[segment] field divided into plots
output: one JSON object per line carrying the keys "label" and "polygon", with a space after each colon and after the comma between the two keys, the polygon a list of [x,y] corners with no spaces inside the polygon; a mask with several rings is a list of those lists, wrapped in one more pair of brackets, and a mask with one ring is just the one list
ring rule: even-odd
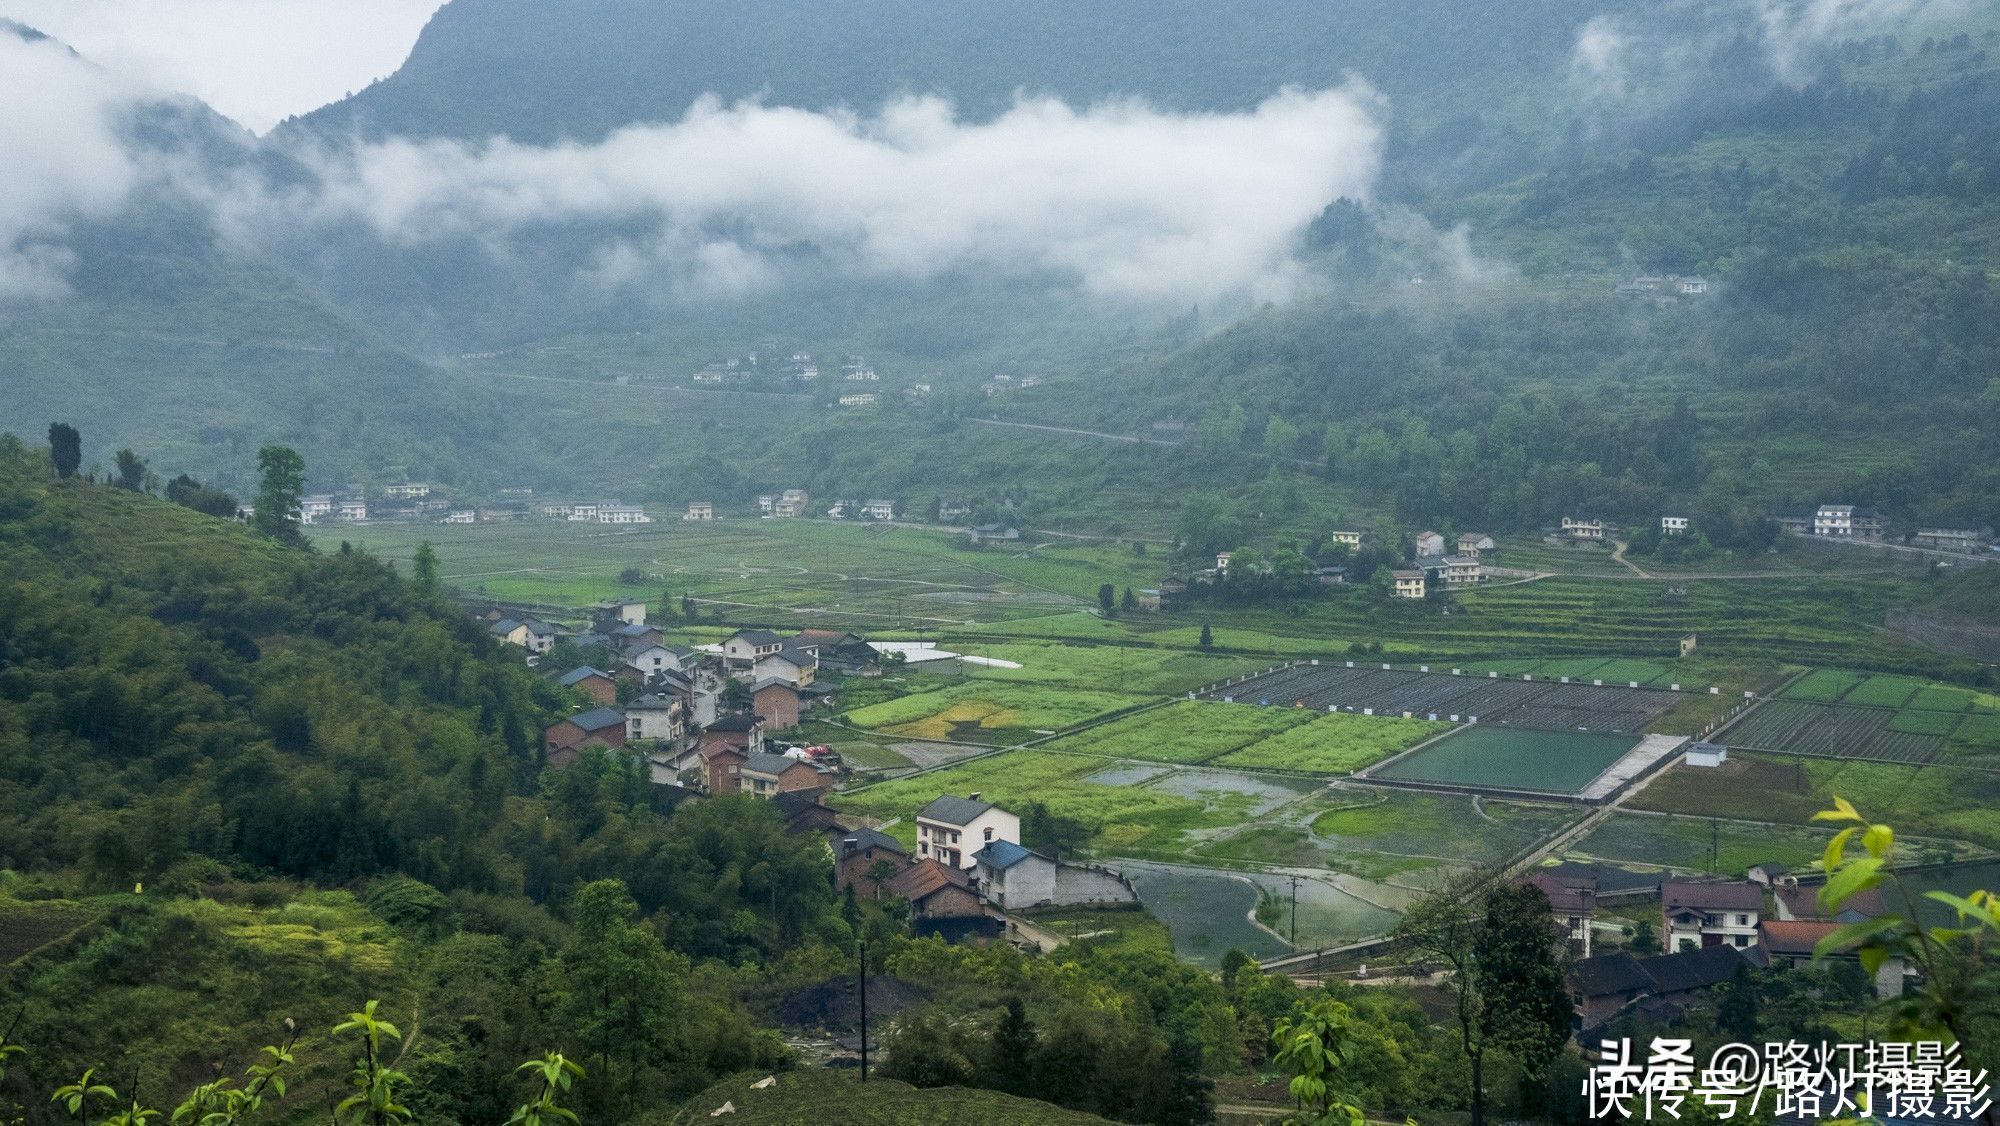
{"label": "field divided into plots", "polygon": [[1103,692],[984,680],[969,680],[937,689],[889,699],[848,711],[843,718],[854,726],[891,735],[928,740],[947,740],[1003,745],[1076,726],[1108,714],[1146,704],[1146,698]]}
{"label": "field divided into plots", "polygon": [[1948,759],[1970,761],[2000,757],[2000,698],[1973,690],[1937,684],[1913,677],[1821,669],[1805,674],[1729,729],[1724,738],[1729,745],[1783,753],[1920,765]]}
{"label": "field divided into plots", "polygon": [[1684,697],[1681,693],[1576,680],[1542,679],[1388,669],[1357,665],[1303,664],[1209,690],[1208,698],[1326,710],[1562,731],[1576,730],[1639,734]]}

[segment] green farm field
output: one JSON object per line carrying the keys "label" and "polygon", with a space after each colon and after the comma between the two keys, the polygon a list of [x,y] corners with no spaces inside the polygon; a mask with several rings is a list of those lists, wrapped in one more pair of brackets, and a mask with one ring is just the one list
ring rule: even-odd
{"label": "green farm field", "polygon": [[1991,850],[2000,850],[2000,772],[1949,765],[1911,766],[1855,761],[1769,755],[1732,749],[1728,762],[1714,768],[1672,767],[1625,802],[1633,809],[1807,826],[1815,812],[1832,808],[1835,795],[1847,799],[1872,820],[1889,823],[1905,834],[1966,842]]}
{"label": "green farm field", "polygon": [[1019,669],[965,664],[962,673],[973,678],[1023,682],[1146,695],[1178,695],[1233,676],[1241,676],[1265,668],[1269,662],[1243,657],[1213,655],[1173,648],[1119,644],[1100,645],[1038,641],[987,641],[946,635],[942,645],[952,651],[1019,664]]}
{"label": "green farm field", "polygon": [[1048,743],[1047,749],[1085,755],[1184,764],[1203,763],[1313,721],[1315,713],[1297,709],[1260,708],[1207,701],[1179,700],[1157,708]]}
{"label": "green farm field", "polygon": [[1449,723],[1343,713],[1321,715],[1307,723],[1216,758],[1217,765],[1324,775],[1350,774],[1408,747],[1452,729]]}
{"label": "green farm field", "polygon": [[1254,785],[1236,785],[1226,778],[1203,779],[1199,771],[1192,785],[1174,786],[1178,772],[1153,773],[1141,785],[1091,780],[1088,776],[1104,771],[1107,762],[1100,757],[1018,749],[835,795],[829,800],[839,810],[883,821],[902,820],[888,831],[914,841],[914,811],[940,794],[980,793],[987,800],[1019,810],[1030,802],[1040,802],[1056,815],[1076,819],[1092,831],[1098,852],[1178,858],[1190,842],[1208,833],[1245,823],[1293,796]]}
{"label": "green farm field", "polygon": [[1547,732],[1474,725],[1432,744],[1378,771],[1380,778],[1529,790],[1552,793],[1578,792],[1638,743],[1632,736],[1571,732]]}
{"label": "green farm field", "polygon": [[1777,862],[1796,869],[1808,868],[1819,859],[1833,832],[1823,829],[1711,818],[1617,812],[1567,850],[1566,859],[1606,861],[1623,865],[1640,864],[1738,877],[1758,863]]}
{"label": "green farm field", "polygon": [[1102,716],[1146,703],[1145,698],[1082,690],[1050,688],[1035,684],[969,680],[949,686],[886,700],[849,711],[843,718],[856,727],[912,738],[1004,744],[1074,727]]}

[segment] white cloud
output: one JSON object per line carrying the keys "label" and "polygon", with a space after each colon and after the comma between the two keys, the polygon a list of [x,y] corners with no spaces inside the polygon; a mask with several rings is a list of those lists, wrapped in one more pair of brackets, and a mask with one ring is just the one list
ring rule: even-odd
{"label": "white cloud", "polygon": [[1780,79],[1791,84],[1809,79],[1812,55],[1820,48],[1841,38],[1892,32],[1909,20],[1938,18],[1959,13],[1969,8],[1974,0],[1755,0],[1759,24],[1763,31],[1767,58]]}
{"label": "white cloud", "polygon": [[193,94],[249,128],[261,132],[285,117],[315,109],[396,70],[441,0],[0,0],[0,14],[66,41],[95,62],[158,87]]}
{"label": "white cloud", "polygon": [[1281,298],[1297,279],[1292,247],[1299,233],[1330,201],[1367,198],[1378,170],[1381,140],[1375,95],[1357,86],[1333,92],[1282,92],[1247,113],[1177,115],[1124,101],[1078,110],[1053,100],[1027,100],[990,122],[962,122],[937,99],[899,100],[873,119],[757,105],[702,102],[677,124],[630,127],[592,145],[523,146],[500,138],[481,143],[389,141],[320,156],[324,185],[286,203],[284,222],[360,218],[386,239],[413,246],[443,237],[493,238],[553,222],[642,223],[652,232],[600,255],[600,278],[638,280],[648,263],[738,289],[768,278],[782,249],[809,243],[840,269],[920,279],[965,266],[1064,276],[1096,294],[1129,299],[1204,299],[1229,292]]}
{"label": "white cloud", "polygon": [[0,29],[0,301],[60,295],[72,256],[62,243],[69,221],[107,214],[121,205],[139,172],[117,134],[116,117],[135,95],[135,89],[84,63],[52,40],[29,42]]}
{"label": "white cloud", "polygon": [[1587,21],[1578,32],[1572,58],[1572,77],[1589,96],[1616,101],[1624,99],[1632,90],[1627,56],[1631,48],[1631,38],[1614,17],[1599,15]]}

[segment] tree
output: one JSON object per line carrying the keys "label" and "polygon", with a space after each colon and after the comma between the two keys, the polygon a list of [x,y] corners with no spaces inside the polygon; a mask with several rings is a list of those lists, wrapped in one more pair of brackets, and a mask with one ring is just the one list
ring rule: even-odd
{"label": "tree", "polygon": [[1484,1126],[1486,1119],[1485,1053],[1485,995],[1481,989],[1476,952],[1483,920],[1476,910],[1478,894],[1493,874],[1475,871],[1450,882],[1407,912],[1395,932],[1407,947],[1424,958],[1440,960],[1449,971],[1444,983],[1468,1066],[1466,1077],[1471,1126]]}
{"label": "tree", "polygon": [[48,433],[53,467],[59,479],[69,479],[75,476],[81,464],[80,434],[74,427],[66,423],[57,422],[50,425]]}
{"label": "tree", "polygon": [[1716,1013],[1717,1025],[1735,1040],[1749,1043],[1756,1038],[1759,1025],[1759,1001],[1757,985],[1747,963],[1739,963],[1731,979],[1722,990]]}
{"label": "tree", "polygon": [[1337,1074],[1350,1063],[1356,1046],[1351,1030],[1352,1012],[1347,1005],[1328,996],[1308,1006],[1302,1005],[1292,1016],[1279,1022],[1273,1030],[1274,1059],[1291,1077],[1288,1090],[1305,1113],[1293,1121],[1302,1126],[1316,1126],[1321,1123],[1340,1123],[1346,1126],[1362,1126],[1366,1121],[1365,1111],[1337,1089]]}
{"label": "tree", "polygon": [[430,542],[427,540],[420,543],[413,556],[412,563],[412,573],[418,589],[425,593],[435,593],[438,587],[438,558]]}
{"label": "tree", "polygon": [[1034,1023],[1028,1018],[1021,997],[1011,996],[1007,1001],[992,1038],[986,1062],[984,1082],[989,1087],[1015,1095],[1027,1095],[1032,1087],[1033,1074],[1032,1070],[1038,1035]]}
{"label": "tree", "polygon": [[1481,1031],[1486,1042],[1509,1052],[1521,1065],[1530,1090],[1539,1090],[1548,1064],[1569,1041],[1576,1013],[1562,971],[1564,947],[1545,892],[1530,884],[1502,881],[1489,888],[1484,899],[1485,917],[1477,934],[1474,951],[1479,989],[1482,994]]}
{"label": "tree", "polygon": [[1658,936],[1650,919],[1641,919],[1634,926],[1630,939],[1630,945],[1634,951],[1658,952]]}
{"label": "tree", "polygon": [[259,451],[260,487],[255,507],[255,526],[265,535],[287,542],[303,542],[298,529],[305,461],[296,451],[284,446],[265,446]]}
{"label": "tree", "polygon": [[973,1080],[975,1069],[967,1053],[961,1031],[926,1012],[917,1012],[904,1016],[883,1043],[889,1057],[881,1068],[882,1075],[920,1087],[965,1086]]}
{"label": "tree", "polygon": [[116,475],[115,484],[120,488],[135,492],[146,491],[146,482],[148,474],[147,462],[129,448],[122,448],[115,454]]}
{"label": "tree", "polygon": [[1202,1047],[1183,1031],[1176,1031],[1169,1041],[1166,1063],[1168,1079],[1157,1120],[1163,1126],[1203,1126],[1214,1121],[1213,1082],[1202,1072]]}
{"label": "tree", "polygon": [[1119,604],[1122,611],[1129,612],[1138,609],[1139,603],[1132,589],[1128,586],[1123,589]]}
{"label": "tree", "polygon": [[1107,616],[1113,614],[1116,608],[1116,589],[1112,583],[1102,583],[1098,589],[1097,596],[1100,611]]}
{"label": "tree", "polygon": [[168,482],[164,491],[166,498],[170,501],[214,517],[227,519],[235,517],[239,504],[235,497],[224,491],[208,487],[189,475],[183,474]]}
{"label": "tree", "polygon": [[1212,648],[1213,644],[1213,637],[1211,628],[1208,623],[1204,623],[1201,628],[1200,634],[1198,640],[1198,647],[1204,649]]}

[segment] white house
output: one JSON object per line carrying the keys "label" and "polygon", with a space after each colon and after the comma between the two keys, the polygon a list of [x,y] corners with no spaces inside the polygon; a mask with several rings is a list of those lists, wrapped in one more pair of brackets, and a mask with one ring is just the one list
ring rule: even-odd
{"label": "white house", "polygon": [[333,497],[327,494],[303,496],[300,501],[300,518],[302,523],[315,523],[321,518],[329,515],[334,511],[335,503]]}
{"label": "white house", "polygon": [[1813,519],[1812,534],[1819,536],[1844,537],[1852,536],[1854,529],[1854,507],[1850,505],[1822,505],[1817,510]]}
{"label": "white house", "polygon": [[386,486],[384,491],[386,496],[393,499],[411,499],[429,497],[432,488],[428,483],[414,482],[404,482]]}
{"label": "white house", "polygon": [[680,653],[663,645],[638,643],[622,654],[624,664],[649,677],[662,673],[679,672],[683,669],[683,661]]}
{"label": "white house", "polygon": [[812,683],[817,665],[816,657],[813,653],[793,647],[783,647],[778,652],[758,657],[744,677],[754,683],[770,679],[774,679],[797,688]]}
{"label": "white house", "polygon": [[594,503],[577,503],[569,506],[566,519],[573,522],[596,522],[598,515],[598,505]]}
{"label": "white house", "polygon": [[885,521],[893,520],[895,506],[891,500],[868,500],[861,508],[861,517],[868,520]]}
{"label": "white house", "polygon": [[679,697],[655,693],[638,697],[625,706],[628,741],[668,741],[680,738],[685,732],[685,707]]}
{"label": "white house", "polygon": [[1580,519],[1564,516],[1561,522],[1561,530],[1564,535],[1577,540],[1603,540],[1605,533],[1604,525],[1601,520],[1591,519]]}
{"label": "white house", "polygon": [[366,501],[358,499],[347,499],[338,502],[337,511],[337,516],[340,520],[356,522],[365,521],[368,517]]}
{"label": "white house", "polygon": [[1718,944],[1744,948],[1755,945],[1764,904],[1764,889],[1750,881],[1704,882],[1669,880],[1662,882],[1663,948],[1669,954]]}
{"label": "white house", "polygon": [[879,399],[878,394],[871,392],[863,393],[849,393],[840,395],[838,399],[838,405],[842,407],[872,407],[878,404]]}
{"label": "white house", "polygon": [[771,511],[771,515],[778,518],[798,518],[805,517],[808,503],[808,494],[803,489],[787,489],[782,492],[775,502]]}
{"label": "white house", "polygon": [[1332,531],[1326,536],[1329,543],[1351,547],[1359,547],[1363,536],[1359,531]]}
{"label": "white house", "polygon": [[1666,515],[1661,517],[1661,530],[1664,535],[1684,535],[1689,529],[1689,517]]}
{"label": "white house", "polygon": [[624,505],[615,503],[606,503],[598,507],[597,522],[604,524],[618,524],[622,525],[651,523],[651,519],[641,506]]}
{"label": "white house", "polygon": [[700,501],[690,503],[682,518],[688,521],[706,521],[713,520],[715,516],[713,502]]}
{"label": "white house", "polygon": [[1414,539],[1416,553],[1420,556],[1440,556],[1444,554],[1446,549],[1444,537],[1438,532],[1426,530],[1418,534]]}
{"label": "white house", "polygon": [[1476,556],[1446,556],[1428,561],[1425,570],[1435,573],[1446,588],[1458,588],[1478,585],[1484,578],[1483,568]]}
{"label": "white house", "polygon": [[916,813],[918,859],[929,858],[962,871],[976,868],[975,853],[996,841],[1005,841],[1019,845],[1020,829],[1018,816],[992,804],[981,801],[978,792],[967,797],[939,796]]}
{"label": "white house", "polygon": [[447,524],[473,524],[477,522],[477,511],[473,509],[450,510],[439,522]]}
{"label": "white house", "polygon": [[1458,535],[1456,543],[1458,555],[1477,559],[1483,551],[1490,551],[1496,549],[1496,542],[1491,536],[1478,532],[1466,532]]}
{"label": "white house", "polygon": [[783,639],[774,632],[760,629],[744,629],[732,634],[720,644],[725,670],[734,673],[750,673],[760,659],[779,654],[784,647]]}
{"label": "white house", "polygon": [[1421,570],[1396,570],[1392,573],[1394,582],[1393,592],[1395,597],[1407,599],[1422,599],[1426,597],[1426,581],[1425,572]]}
{"label": "white house", "polygon": [[1676,290],[1680,295],[1692,296],[1705,294],[1708,290],[1708,282],[1700,276],[1679,277],[1676,281]]}

